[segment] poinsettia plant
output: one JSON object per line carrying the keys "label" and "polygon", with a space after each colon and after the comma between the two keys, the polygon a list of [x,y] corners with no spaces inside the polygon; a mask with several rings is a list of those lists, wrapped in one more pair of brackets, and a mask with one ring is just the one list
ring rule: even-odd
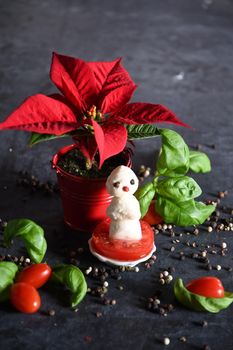
{"label": "poinsettia plant", "polygon": [[43,141],[59,137],[72,136],[77,144],[79,149],[87,160],[90,168],[97,151],[99,156],[99,168],[106,159],[121,152],[125,147],[128,140],[140,138],[158,136],[157,128],[150,124],[157,123],[171,123],[183,126],[187,126],[171,111],[162,105],[147,103],[128,103],[137,87],[126,70],[122,65],[120,58],[110,62],[86,62],[80,59],[53,53],[50,74],[51,80],[61,92],[50,95],[37,94],[29,97],[11,114],[7,118],[4,122],[0,123],[0,129],[18,129],[32,132],[30,141],[30,145]]}
{"label": "poinsettia plant", "polygon": [[137,87],[121,63],[121,58],[110,62],[86,62],[80,59],[53,53],[50,74],[51,80],[61,92],[50,95],[37,94],[29,97],[11,114],[0,125],[0,129],[19,129],[31,132],[30,145],[43,141],[64,136],[71,136],[77,144],[77,148],[81,151],[86,160],[87,169],[91,168],[98,153],[99,168],[101,168],[105,160],[123,151],[128,141],[148,137],[161,136],[162,146],[153,180],[140,188],[136,194],[140,203],[142,218],[145,214],[155,196],[157,200],[155,209],[163,218],[167,222],[171,222],[182,226],[200,224],[214,211],[215,206],[207,206],[203,203],[194,201],[195,198],[201,194],[201,189],[195,181],[185,174],[190,170],[197,172],[210,172],[210,161],[204,153],[190,151],[188,147],[180,135],[169,129],[159,129],[151,124],[158,123],[170,123],[182,126],[189,126],[184,123],[171,111],[162,105],[141,102],[128,103]]}

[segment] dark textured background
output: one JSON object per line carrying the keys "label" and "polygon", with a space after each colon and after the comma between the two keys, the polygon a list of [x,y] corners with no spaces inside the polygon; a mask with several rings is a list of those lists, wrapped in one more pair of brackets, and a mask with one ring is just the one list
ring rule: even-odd
{"label": "dark textured background", "polygon": [[[225,203],[232,204],[232,159],[233,153],[232,128],[233,106],[233,2],[229,0],[208,1],[194,0],[136,0],[114,1],[74,0],[6,1],[0,0],[0,121],[27,96],[39,92],[49,94],[55,89],[49,81],[48,75],[52,50],[88,60],[110,60],[123,55],[125,66],[139,86],[134,99],[140,101],[158,102],[166,105],[176,112],[184,121],[195,127],[196,131],[179,129],[190,145],[201,144],[212,160],[213,168],[211,174],[196,176],[205,193],[205,198],[218,191],[228,189],[230,193]],[[164,234],[157,237],[158,257],[156,264],[147,272],[143,265],[139,273],[124,273],[122,283],[125,287],[124,291],[117,290],[118,281],[110,279],[109,295],[117,299],[116,307],[104,307],[93,297],[88,296],[81,305],[78,314],[63,305],[61,295],[49,288],[42,290],[42,312],[52,308],[56,310],[55,317],[44,316],[43,312],[30,316],[17,313],[7,305],[1,306],[0,317],[0,349],[138,349],[143,350],[164,348],[160,341],[165,335],[171,338],[169,349],[202,349],[204,344],[210,344],[212,349],[232,349],[232,307],[216,315],[195,313],[184,309],[176,304],[176,310],[166,318],[146,311],[141,297],[152,296],[158,287],[158,270],[175,264],[176,270],[174,277],[182,276],[185,280],[208,273],[201,269],[201,265],[190,259],[181,262],[163,247],[170,245],[171,239]],[[45,228],[49,246],[47,258],[50,263],[65,261],[62,247],[86,245],[86,237],[69,231],[62,225],[62,212],[58,195],[46,197],[40,192],[31,195],[30,190],[16,187],[17,171],[26,170],[36,175],[42,180],[55,179],[50,169],[49,161],[56,150],[67,141],[56,141],[39,145],[31,149],[27,147],[28,134],[7,131],[0,134],[0,217],[5,220],[17,217],[28,217],[35,220]],[[153,166],[155,153],[159,146],[158,141],[151,140],[138,143],[134,163],[136,169],[140,163]],[[218,233],[208,234],[204,228],[198,239],[201,245],[210,240],[215,243],[225,240],[228,244],[229,254],[221,260],[223,264],[231,266],[233,241],[231,233]],[[223,270],[211,272],[222,278],[226,289],[233,290],[233,275]],[[85,268],[96,262],[87,251],[81,258],[81,267]],[[163,301],[174,302],[171,285],[163,287]],[[188,238],[184,235],[176,249],[191,251],[182,244]],[[197,323],[204,319],[208,320],[209,326],[203,329]],[[189,341],[184,345],[177,339],[184,334]],[[95,315],[96,310],[103,312],[103,318],[97,319]],[[16,253],[21,254],[20,247],[16,244]],[[90,286],[96,283],[88,279]],[[1,253],[7,252],[1,247]]]}

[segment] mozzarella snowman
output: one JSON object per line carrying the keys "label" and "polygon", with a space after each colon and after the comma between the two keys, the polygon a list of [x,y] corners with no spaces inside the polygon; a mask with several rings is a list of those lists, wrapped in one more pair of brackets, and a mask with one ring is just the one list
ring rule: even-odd
{"label": "mozzarella snowman", "polygon": [[123,166],[119,166],[114,169],[107,179],[106,185],[108,193],[113,196],[112,201],[110,205],[107,209],[107,214],[111,221],[110,225],[109,234],[110,238],[124,240],[140,240],[142,237],[142,233],[141,229],[140,220],[141,215],[139,203],[135,196],[133,195],[136,191],[138,187],[139,182],[137,177],[133,171],[129,167]]}

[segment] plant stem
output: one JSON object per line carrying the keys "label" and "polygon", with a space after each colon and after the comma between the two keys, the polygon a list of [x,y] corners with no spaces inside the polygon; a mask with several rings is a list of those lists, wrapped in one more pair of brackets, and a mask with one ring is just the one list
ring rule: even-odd
{"label": "plant stem", "polygon": [[155,175],[152,181],[152,182],[155,188],[157,185],[157,183],[159,179],[159,175],[157,171],[156,171]]}
{"label": "plant stem", "polygon": [[86,169],[89,170],[92,168],[92,164],[90,160],[86,159],[86,163],[85,161],[86,165]]}

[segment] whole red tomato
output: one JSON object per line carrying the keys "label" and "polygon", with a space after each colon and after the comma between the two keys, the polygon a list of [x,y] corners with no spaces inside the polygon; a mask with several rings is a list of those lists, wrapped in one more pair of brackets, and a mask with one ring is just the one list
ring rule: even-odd
{"label": "whole red tomato", "polygon": [[40,296],[36,289],[31,285],[24,283],[16,283],[12,285],[10,292],[10,300],[13,306],[19,311],[25,313],[35,313],[40,307],[41,303]]}
{"label": "whole red tomato", "polygon": [[186,289],[187,289],[192,293],[207,297],[218,298],[223,298],[224,296],[224,288],[221,282],[218,278],[214,277],[201,277],[190,282],[186,285]]}
{"label": "whole red tomato", "polygon": [[17,282],[21,282],[29,284],[36,288],[36,289],[39,288],[47,282],[51,275],[52,271],[49,265],[48,265],[44,263],[39,263],[41,264],[35,264],[25,268],[25,269],[20,272],[17,278]]}

